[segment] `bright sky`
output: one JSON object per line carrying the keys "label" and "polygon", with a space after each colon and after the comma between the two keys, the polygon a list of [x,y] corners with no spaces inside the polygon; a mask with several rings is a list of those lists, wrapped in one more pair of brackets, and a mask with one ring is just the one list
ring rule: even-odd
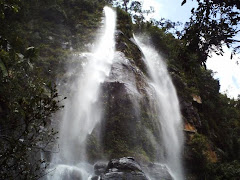
{"label": "bright sky", "polygon": [[187,0],[189,1],[183,6],[181,6],[182,0],[142,0],[143,4],[143,8],[149,9],[148,8],[149,6],[153,6],[155,11],[155,13],[150,16],[154,17],[156,19],[165,18],[175,22],[179,21],[182,22],[186,22],[189,18],[191,14],[191,10],[194,6],[195,8],[197,4],[191,0]]}
{"label": "bright sky", "polygon": [[[225,51],[224,56],[220,56],[213,54],[211,58],[208,59],[207,64],[207,68],[212,69],[215,73],[214,77],[220,80],[220,86],[221,84],[220,92],[225,93],[230,97],[237,98],[240,93],[240,65],[237,66],[236,61],[240,63],[240,59],[236,58],[230,61],[230,55],[231,51],[225,47],[224,49]],[[178,21],[184,23],[188,20],[191,15],[191,9],[197,6],[197,3],[195,1],[189,0],[187,2],[184,6],[181,6],[182,0],[142,0],[143,4],[143,8],[148,9],[149,6],[153,6],[155,11],[156,12],[149,17],[149,20],[152,16],[156,19],[165,18],[175,22]]]}
{"label": "bright sky", "polygon": [[219,56],[214,53],[213,53],[211,58],[208,59],[207,63],[207,67],[215,72],[217,72],[214,76],[215,78],[220,80],[221,89],[221,92],[228,94],[228,96],[236,98],[240,95],[240,65],[236,65],[237,61],[240,62],[238,58],[236,57],[231,60],[230,58],[231,54],[231,50],[230,50],[226,47],[224,47],[224,56]]}

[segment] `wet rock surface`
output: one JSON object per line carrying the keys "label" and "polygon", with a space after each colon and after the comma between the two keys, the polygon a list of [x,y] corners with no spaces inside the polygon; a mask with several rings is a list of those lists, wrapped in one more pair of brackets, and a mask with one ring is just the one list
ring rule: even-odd
{"label": "wet rock surface", "polygon": [[122,157],[124,158],[114,159],[110,160],[108,164],[105,162],[97,162],[94,166],[95,177],[94,175],[91,180],[151,180],[173,180],[172,176],[170,174],[168,169],[165,165],[159,164],[151,163],[148,165],[141,165],[132,157]]}
{"label": "wet rock surface", "polygon": [[[153,110],[149,106],[150,98],[153,98],[149,95],[155,93],[148,83],[148,79],[144,74],[131,59],[126,58],[124,54],[120,52],[115,54],[115,59],[110,72],[109,76],[102,85],[102,94],[101,96],[104,108],[105,117],[101,122],[102,130],[103,152],[109,153],[110,158],[119,158],[127,155],[137,157],[141,156],[142,158],[149,159],[149,157],[153,158],[157,151],[156,144],[152,144],[152,142],[146,134],[146,131],[152,133],[152,136],[158,135],[159,129],[153,128],[158,126],[158,121],[149,116],[153,114],[150,110]],[[160,139],[157,136],[156,139]]]}
{"label": "wet rock surface", "polygon": [[144,171],[150,176],[151,180],[174,180],[172,176],[171,176],[167,167],[165,166],[167,165],[160,164],[156,164],[152,163],[150,164],[146,167],[143,168]]}
{"label": "wet rock surface", "polygon": [[196,107],[195,109],[192,103],[193,102],[188,102],[183,99],[184,98],[179,97],[181,108],[182,113],[183,115],[190,124],[194,125],[194,127],[199,128],[201,127],[201,120],[198,113]]}
{"label": "wet rock surface", "polygon": [[133,171],[142,172],[142,170],[140,166],[135,160],[133,157],[122,157],[124,158],[116,159],[112,159],[108,164],[107,169],[111,171],[112,170],[116,169],[124,171]]}
{"label": "wet rock surface", "polygon": [[145,175],[140,166],[132,157],[122,157],[124,158],[116,159],[112,159],[108,164],[107,169],[105,174],[101,176],[101,180],[125,180],[123,179],[132,180],[148,180],[148,179]]}

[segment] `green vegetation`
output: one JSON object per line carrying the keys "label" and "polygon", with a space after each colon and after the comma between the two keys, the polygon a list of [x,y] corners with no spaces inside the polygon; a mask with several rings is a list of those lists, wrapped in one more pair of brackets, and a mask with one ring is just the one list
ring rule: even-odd
{"label": "green vegetation", "polygon": [[[93,41],[96,35],[96,29],[101,24],[102,8],[107,2],[103,0],[58,0],[52,1],[42,0],[38,1],[30,0],[0,0],[0,136],[0,179],[36,179],[43,175],[47,163],[40,156],[40,152],[50,153],[51,143],[55,141],[56,130],[52,129],[50,125],[52,115],[60,108],[59,102],[65,96],[59,96],[53,82],[64,76],[66,65],[72,62],[66,61],[71,53],[86,50],[86,44]],[[179,40],[167,30],[175,25],[169,22],[159,25],[163,22],[152,21],[148,22],[144,21],[144,13],[141,9],[141,3],[136,1],[126,8],[129,1],[121,1],[117,9],[118,19],[119,40],[118,44],[123,43],[116,49],[123,52],[130,59],[145,73],[145,66],[141,59],[141,52],[129,39],[133,37],[132,33],[141,33],[148,36],[156,49],[166,60],[180,99],[185,102],[189,103],[198,116],[199,120],[193,114],[192,120],[187,117],[182,118],[198,131],[194,134],[187,135],[185,162],[188,174],[194,175],[197,179],[230,180],[237,180],[240,176],[240,98],[233,100],[224,95],[219,93],[219,82],[213,78],[213,73],[204,67],[208,54],[214,45],[221,54],[222,41],[230,47],[234,41],[230,39],[237,33],[234,29],[240,14],[228,9],[234,7],[239,10],[238,4],[227,1],[199,1],[199,8],[193,11],[193,16],[184,34],[178,36]],[[139,159],[148,162],[154,159],[157,154],[146,136],[150,134],[155,135],[158,130],[154,122],[154,113],[145,111],[143,103],[141,112],[142,122],[137,122],[132,112],[129,98],[123,93],[118,100],[119,104],[105,106],[106,118],[102,123],[104,144],[101,148],[95,133],[89,135],[88,147],[91,151],[88,158],[92,161],[100,157],[100,151],[112,157],[135,156]],[[214,14],[214,10],[226,13],[221,22],[211,18]],[[193,94],[201,97],[202,103],[197,103],[191,99]],[[111,92],[106,92],[104,99],[108,102]],[[235,48],[233,53],[237,53],[239,49]],[[217,9],[211,9],[214,3]],[[115,88],[122,88],[117,83]],[[147,127],[149,132],[145,131],[143,127]],[[210,29],[218,29],[213,31],[209,34]],[[199,41],[203,45],[199,49]],[[227,23],[230,16],[231,24]],[[141,134],[141,137],[136,137],[136,134]],[[140,143],[135,139],[140,138]],[[130,20],[132,16],[134,23]],[[141,82],[137,85],[141,87]]]}
{"label": "green vegetation", "polygon": [[[83,49],[86,42],[91,42],[94,37],[94,33],[100,21],[101,13],[104,2],[94,1],[64,1],[60,0],[56,1],[10,0],[0,0],[0,107],[0,179],[38,179],[46,174],[45,170],[48,165],[48,160],[41,157],[41,153],[45,153],[46,157],[52,155],[52,146],[56,139],[56,130],[51,127],[52,115],[61,108],[60,101],[64,99],[64,96],[59,96],[54,85],[55,80],[63,75],[67,57],[70,52],[71,47],[75,50]],[[88,37],[83,32],[87,32]]]}
{"label": "green vegetation", "polygon": [[45,168],[47,164],[44,159],[41,159],[40,152],[48,151],[49,146],[55,139],[56,132],[48,126],[52,114],[57,111],[60,107],[57,100],[58,94],[54,86],[44,77],[40,76],[40,68],[34,65],[38,59],[36,49],[33,47],[29,47],[24,44],[25,39],[19,36],[14,29],[15,25],[14,21],[17,17],[21,7],[20,1],[0,1],[1,3],[0,9],[1,13],[0,48],[0,62],[1,66],[0,77],[0,168],[0,179],[14,179],[18,178],[23,179],[36,179],[45,174]]}
{"label": "green vegetation", "polygon": [[[165,28],[160,29],[159,27],[155,26],[154,22],[141,23],[141,26],[135,26],[135,31],[142,34],[143,33],[149,37],[154,46],[162,55],[167,61],[170,73],[174,81],[179,96],[182,100],[191,104],[201,119],[200,126],[195,127],[199,134],[197,134],[187,142],[187,148],[191,149],[187,151],[186,165],[193,174],[197,175],[198,179],[238,179],[238,169],[233,168],[232,164],[239,164],[240,130],[240,109],[239,107],[240,99],[231,99],[226,96],[219,93],[220,86],[218,80],[213,79],[213,71],[205,69],[202,58],[202,55],[187,45],[188,41],[184,38],[180,39],[176,39],[173,35],[167,32]],[[200,96],[202,103],[195,103],[192,99],[192,95]],[[195,119],[186,120],[188,117],[184,117],[185,120],[194,126]],[[189,156],[191,156],[192,160],[188,160]],[[211,154],[214,158],[210,156]]]}
{"label": "green vegetation", "polygon": [[[220,55],[224,54],[223,53],[223,45],[226,45],[228,47],[232,47],[233,49],[232,55],[238,53],[240,49],[240,46],[235,43],[240,41],[234,37],[239,31],[239,25],[240,5],[239,1],[233,0],[229,1],[207,0],[197,0],[198,4],[198,7],[192,9],[192,16],[186,28],[186,32],[183,37],[189,44],[192,50],[198,52],[199,55],[201,55],[201,59],[198,61],[205,64],[208,56],[211,51],[215,52]],[[182,5],[184,5],[188,0],[183,0]]]}
{"label": "green vegetation", "polygon": [[[237,168],[239,164],[240,130],[240,109],[239,107],[240,99],[231,99],[226,96],[219,93],[220,86],[218,80],[213,79],[213,72],[206,69],[205,65],[206,59],[213,45],[217,46],[221,52],[221,45],[214,42],[220,42],[223,38],[227,38],[225,42],[229,47],[233,41],[227,41],[234,35],[230,33],[231,37],[225,34],[224,37],[219,34],[219,36],[209,37],[211,39],[203,52],[198,46],[200,41],[194,38],[202,38],[195,36],[202,33],[197,34],[190,30],[200,23],[190,24],[184,34],[177,40],[168,30],[167,25],[162,24],[160,27],[160,22],[155,21],[143,22],[134,25],[134,29],[135,33],[145,34],[153,44],[156,50],[158,50],[167,61],[169,69],[175,84],[179,97],[184,101],[190,103],[199,116],[201,125],[195,126],[196,122],[195,116],[190,120],[184,117],[185,121],[193,125],[197,129],[198,133],[192,137],[192,134],[187,142],[187,153],[186,156],[186,164],[188,173],[197,175],[197,179],[236,179],[239,177]],[[202,104],[196,103],[192,99],[192,94],[201,97]],[[225,24],[218,24],[219,27]],[[204,23],[209,23],[206,19]],[[198,27],[194,30],[202,29]],[[187,38],[192,38],[192,42]],[[235,169],[232,164],[236,164]],[[231,11],[225,13],[233,13]],[[200,4],[201,7],[205,6]],[[202,19],[198,17],[200,21]],[[207,33],[203,34],[207,36]],[[195,43],[195,45],[190,43]]]}

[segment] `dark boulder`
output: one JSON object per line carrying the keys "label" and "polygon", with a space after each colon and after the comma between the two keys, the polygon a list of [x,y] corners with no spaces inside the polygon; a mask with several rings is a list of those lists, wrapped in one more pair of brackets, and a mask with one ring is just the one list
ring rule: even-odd
{"label": "dark boulder", "polygon": [[112,159],[108,164],[107,169],[105,174],[101,176],[101,180],[126,180],[124,179],[131,180],[148,180],[148,179],[145,175],[140,166],[132,157],[122,157],[124,158],[116,159]]}
{"label": "dark boulder", "polygon": [[112,159],[108,164],[107,169],[110,170],[115,168],[116,169],[124,171],[131,171],[142,172],[140,165],[137,163],[133,157],[122,157],[124,158],[116,159]]}
{"label": "dark boulder", "polygon": [[179,98],[181,109],[182,114],[187,121],[189,123],[193,125],[194,127],[199,128],[201,127],[201,120],[198,113],[197,109],[193,106],[192,102],[187,101],[180,97]]}
{"label": "dark boulder", "polygon": [[[137,163],[133,157],[122,157],[124,158],[114,159],[110,160],[107,166],[106,167],[106,163],[102,162],[98,162],[94,165],[95,175],[90,179],[93,180],[144,180],[173,180],[173,178],[169,172],[168,168],[165,165],[157,163],[151,163],[148,165],[141,165],[141,166]],[[105,169],[105,172],[102,172],[103,169]]]}

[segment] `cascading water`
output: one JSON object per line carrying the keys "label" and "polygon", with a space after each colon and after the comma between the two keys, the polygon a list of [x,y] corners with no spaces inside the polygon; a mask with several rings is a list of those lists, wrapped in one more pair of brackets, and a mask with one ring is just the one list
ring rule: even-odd
{"label": "cascading water", "polygon": [[[130,94],[131,99],[136,119],[139,119],[135,123],[141,122],[141,108],[140,99],[144,97],[139,90],[140,85],[137,80],[136,75],[143,78],[142,80],[149,89],[149,106],[147,109],[152,109],[155,118],[156,112],[158,117],[158,123],[161,127],[160,134],[164,150],[164,158],[159,158],[163,161],[159,162],[157,157],[156,162],[167,164],[173,175],[175,180],[182,180],[183,176],[180,158],[183,141],[181,118],[178,101],[175,89],[168,74],[166,66],[156,51],[148,46],[145,46],[140,40],[136,39],[138,45],[141,49],[145,57],[145,62],[152,80],[147,80],[144,74],[136,67],[134,62],[125,58],[123,52],[115,53],[115,39],[116,13],[110,8],[104,7],[105,17],[105,22],[102,34],[96,44],[95,49],[92,53],[81,53],[78,55],[80,63],[77,63],[74,68],[69,68],[70,79],[67,83],[68,98],[65,103],[65,107],[61,115],[60,122],[60,133],[58,143],[61,151],[52,157],[50,172],[47,177],[50,180],[62,180],[81,179],[85,180],[90,179],[93,174],[93,167],[87,163],[86,141],[89,134],[91,134],[101,120],[103,112],[100,96],[101,92],[101,84],[110,85],[115,83],[118,87],[122,87],[126,94],[125,99]],[[152,133],[145,126],[145,131],[148,138],[159,152],[159,144]],[[131,121],[130,115],[126,118],[122,116],[126,122]],[[126,113],[121,109],[120,114],[114,115],[117,116]],[[128,99],[121,102],[129,103]],[[110,98],[114,102],[114,95]],[[81,70],[77,70],[80,64]],[[138,138],[136,134],[136,143]],[[134,130],[135,127],[129,128]]]}
{"label": "cascading water", "polygon": [[179,104],[175,88],[170,77],[168,73],[167,68],[164,62],[158,53],[149,45],[145,45],[142,41],[143,39],[135,37],[136,42],[142,51],[145,57],[144,60],[150,74],[151,79],[150,82],[155,92],[154,98],[156,102],[156,106],[159,123],[161,124],[161,135],[165,152],[164,151],[165,156],[164,158],[165,162],[170,169],[175,180],[182,180],[183,176],[182,167],[180,158],[181,156],[183,145],[183,137],[182,124]]}
{"label": "cascading water", "polygon": [[104,7],[105,16],[104,31],[97,44],[93,53],[82,53],[78,56],[87,56],[87,62],[83,64],[83,71],[78,74],[76,79],[68,84],[68,88],[70,92],[62,115],[59,139],[60,152],[53,157],[52,162],[52,167],[53,173],[48,174],[48,179],[55,180],[59,180],[74,179],[75,176],[84,179],[84,180],[89,178],[92,169],[86,164],[86,143],[85,143],[87,135],[91,133],[94,128],[101,118],[101,114],[102,110],[98,100],[99,100],[100,86],[101,84],[109,74],[111,69],[111,65],[113,60],[115,48],[115,35],[114,37],[116,22],[116,14],[110,7]]}

